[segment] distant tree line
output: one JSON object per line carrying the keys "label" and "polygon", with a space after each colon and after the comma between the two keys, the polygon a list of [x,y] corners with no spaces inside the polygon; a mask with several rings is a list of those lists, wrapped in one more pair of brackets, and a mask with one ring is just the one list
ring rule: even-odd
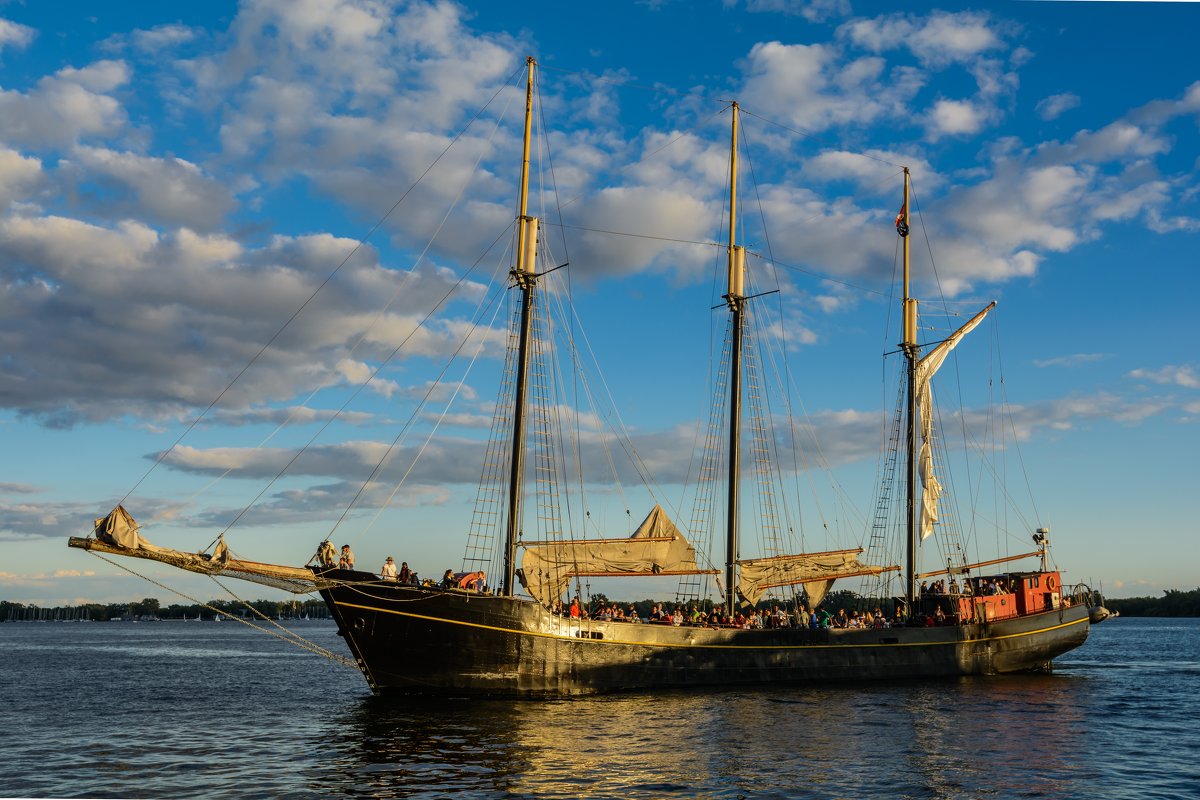
{"label": "distant tree line", "polygon": [[1200,588],[1191,591],[1165,590],[1163,597],[1106,598],[1105,604],[1110,610],[1119,611],[1122,616],[1147,617],[1200,617]]}
{"label": "distant tree line", "polygon": [[[145,598],[139,601],[103,604],[90,603],[73,606],[42,607],[37,605],[0,601],[0,621],[61,621],[84,620],[99,621],[161,619],[201,619],[212,620],[218,613],[228,617],[259,618],[245,603],[233,600],[214,600],[204,604],[174,604],[164,607],[156,598]],[[317,599],[291,601],[255,600],[247,604],[257,611],[273,619],[306,618],[329,618],[329,613],[324,601]]]}

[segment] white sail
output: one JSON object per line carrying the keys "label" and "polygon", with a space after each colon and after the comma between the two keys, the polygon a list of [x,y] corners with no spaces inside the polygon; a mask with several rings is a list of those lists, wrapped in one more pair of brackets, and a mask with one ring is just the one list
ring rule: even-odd
{"label": "white sail", "polygon": [[931,534],[939,516],[938,502],[943,489],[933,470],[932,445],[932,398],[931,379],[944,362],[946,357],[962,338],[979,324],[996,303],[992,302],[949,337],[935,347],[918,362],[916,369],[916,391],[921,433],[921,442],[918,460],[918,467],[922,485],[920,532],[922,541]]}

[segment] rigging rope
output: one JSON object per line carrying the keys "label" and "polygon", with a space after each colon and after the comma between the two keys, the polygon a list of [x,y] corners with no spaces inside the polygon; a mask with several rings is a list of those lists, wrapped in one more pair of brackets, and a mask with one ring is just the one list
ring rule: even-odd
{"label": "rigging rope", "polygon": [[[350,512],[361,494],[376,476],[406,433],[434,392],[441,384],[441,379],[479,326],[475,325],[468,331],[450,358],[436,380],[431,382],[426,394],[418,404],[408,422],[402,427],[401,431],[389,446],[346,510],[330,532],[330,537]],[[456,384],[451,396],[444,406],[441,414],[431,429],[422,445],[384,503],[380,505],[375,515],[363,531],[364,536],[380,517],[384,509],[388,507],[429,445],[470,373],[487,341],[487,336],[480,336],[479,344],[462,377]],[[498,297],[503,296],[501,291],[492,294],[492,299],[482,310],[486,311]],[[497,304],[497,315],[503,305]],[[493,322],[496,314],[492,318]]]}
{"label": "rigging rope", "polygon": [[[409,333],[355,390],[331,417],[295,454],[280,470],[276,475],[226,527],[221,533],[228,532],[291,467],[307,450],[333,423],[366,386],[370,384],[412,338],[433,316],[474,270],[480,261],[476,261],[472,266]],[[415,263],[419,263],[430,248],[464,193],[470,181],[469,177],[461,185],[458,193],[430,238]],[[412,279],[415,272],[415,265],[393,295],[389,302],[372,323],[372,328]],[[349,506],[330,532],[330,537],[349,511]],[[499,129],[499,120],[489,139],[489,144]],[[351,506],[365,488],[365,482],[351,502]],[[486,151],[481,149],[481,153],[476,161],[476,169]],[[359,338],[364,339],[370,327]],[[489,248],[499,240],[499,235]]]}
{"label": "rigging rope", "polygon": [[[160,454],[147,470],[113,508],[124,504],[133,493],[162,462],[191,432],[209,413],[241,378],[261,357],[313,300],[363,246],[383,225],[403,202],[407,198],[508,85],[506,81],[453,138],[417,179],[357,243],[345,257],[303,303],[234,377],[209,405],[199,414],[170,446]],[[508,78],[509,83],[517,71]]]}
{"label": "rigging rope", "polygon": [[[292,645],[321,656],[341,665],[357,670],[358,666],[355,661],[335,653],[272,621],[275,625],[289,635],[286,636],[256,624],[242,617],[230,615],[230,618],[247,626]],[[188,600],[197,605],[221,615],[229,614],[228,610],[218,608],[190,596],[185,593],[164,584],[123,564],[110,559],[94,551],[88,550],[90,554],[109,564],[117,567],[158,587]],[[253,609],[253,607],[231,592],[228,588],[216,581],[219,585],[242,603]],[[255,613],[262,615],[258,610],[254,609]]]}

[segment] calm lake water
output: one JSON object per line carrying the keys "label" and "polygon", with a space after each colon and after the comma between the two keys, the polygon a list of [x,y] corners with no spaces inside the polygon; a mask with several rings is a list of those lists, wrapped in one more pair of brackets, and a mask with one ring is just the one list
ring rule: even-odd
{"label": "calm lake water", "polygon": [[[380,700],[370,695],[360,674],[232,622],[94,623],[0,623],[0,706],[5,720],[0,759],[0,795],[25,797],[271,797],[664,798],[1183,798],[1200,796],[1200,620],[1122,619],[1094,627],[1088,644],[1058,661],[1055,675],[714,692],[706,690],[557,701],[497,702]],[[296,623],[308,638],[345,653],[330,623]]]}

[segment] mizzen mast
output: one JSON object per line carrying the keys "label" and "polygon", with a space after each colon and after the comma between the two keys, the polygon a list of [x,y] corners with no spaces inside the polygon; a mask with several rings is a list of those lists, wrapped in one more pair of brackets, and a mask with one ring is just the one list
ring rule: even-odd
{"label": "mizzen mast", "polygon": [[736,245],[737,195],[737,168],[739,109],[738,102],[731,104],[732,124],[730,171],[730,205],[728,259],[728,292],[725,297],[730,313],[730,327],[731,335],[729,385],[730,397],[729,426],[727,525],[725,580],[727,614],[733,615],[737,593],[738,527],[738,510],[740,467],[741,361],[744,296],[744,247]]}
{"label": "mizzen mast", "polygon": [[516,287],[521,293],[521,311],[513,412],[507,525],[505,534],[503,595],[512,597],[515,593],[516,549],[521,530],[521,508],[524,478],[524,432],[527,401],[529,350],[532,325],[533,298],[537,277],[535,269],[539,219],[527,215],[534,81],[536,62],[531,55],[527,60],[527,83],[521,175],[520,181],[516,260],[511,275]]}

